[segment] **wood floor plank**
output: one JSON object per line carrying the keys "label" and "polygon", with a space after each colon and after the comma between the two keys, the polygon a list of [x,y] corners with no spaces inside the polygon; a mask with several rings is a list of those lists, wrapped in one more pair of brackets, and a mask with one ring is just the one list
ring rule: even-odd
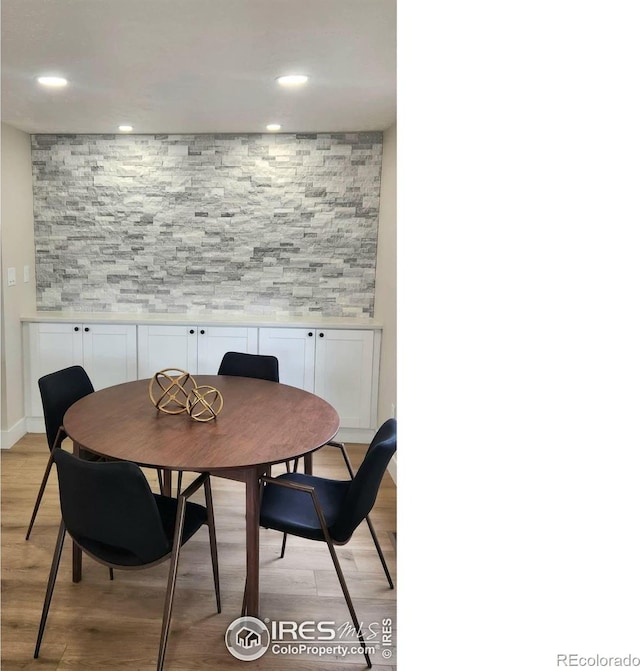
{"label": "wood floor plank", "polygon": [[[1,451],[2,554],[1,575],[2,602],[1,663],[2,671],[66,671],[155,670],[168,563],[145,571],[115,571],[115,580],[110,582],[107,569],[86,558],[82,583],[71,582],[70,541],[66,542],[39,660],[32,658],[46,584],[60,519],[56,477],[54,468],[29,542],[24,537],[48,455],[44,434],[28,434],[11,449]],[[223,613],[216,614],[207,532],[203,528],[182,548],[172,623],[165,665],[166,671],[234,671],[248,668],[247,663],[231,657],[223,641],[227,626],[240,614],[244,584],[245,538],[244,485],[217,477],[212,480],[218,542]],[[281,533],[263,529],[260,533],[261,553],[261,615],[270,620],[328,620],[340,627],[351,620],[325,544],[294,538],[288,540],[285,558],[280,558]],[[371,657],[377,671],[396,671],[396,593],[389,588],[366,525],[359,527],[350,543],[336,549],[361,622],[375,630],[385,617],[392,620],[391,659],[383,658],[380,643]],[[268,671],[354,671],[365,667],[363,654],[274,654],[271,650],[251,664],[254,669]],[[396,520],[396,489],[391,477],[385,475],[376,506],[370,514],[394,580],[396,576],[395,540]],[[314,470],[317,475],[347,479],[347,473],[338,450],[325,447],[315,455]],[[361,461],[367,446],[347,446],[355,469]],[[144,469],[153,490],[158,491],[157,475],[153,469]],[[275,467],[276,475],[285,468]]]}

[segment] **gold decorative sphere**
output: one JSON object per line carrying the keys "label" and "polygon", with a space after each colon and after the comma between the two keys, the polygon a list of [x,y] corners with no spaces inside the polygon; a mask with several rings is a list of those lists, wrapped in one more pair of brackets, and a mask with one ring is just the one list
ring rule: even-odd
{"label": "gold decorative sphere", "polygon": [[167,368],[158,372],[151,379],[149,385],[149,395],[152,402],[158,410],[168,414],[178,414],[188,411],[188,398],[197,385],[191,374],[180,369]]}
{"label": "gold decorative sphere", "polygon": [[217,418],[223,407],[223,397],[219,390],[211,386],[205,385],[193,387],[189,395],[187,401],[187,410],[192,419],[202,422],[210,421]]}

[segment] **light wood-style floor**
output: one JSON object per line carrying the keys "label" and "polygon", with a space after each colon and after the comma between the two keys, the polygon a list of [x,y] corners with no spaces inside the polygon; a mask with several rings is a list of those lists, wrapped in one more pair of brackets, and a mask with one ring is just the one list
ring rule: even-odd
{"label": "light wood-style floor", "polygon": [[[54,468],[29,542],[24,537],[48,455],[44,434],[28,434],[11,449],[1,451],[2,515],[1,670],[23,669],[59,670],[96,670],[119,669],[147,671],[155,670],[168,563],[142,571],[115,571],[115,581],[109,581],[107,569],[85,557],[82,580],[78,585],[71,582],[71,542],[67,539],[39,659],[32,659],[45,589],[60,518]],[[219,478],[212,478],[221,580],[222,614],[216,614],[207,533],[204,527],[182,550],[165,667],[165,671],[256,669],[286,671],[351,671],[366,667],[363,655],[275,655],[271,650],[254,662],[237,661],[227,650],[223,640],[227,626],[240,615],[244,582],[244,485]],[[261,529],[261,616],[263,620],[332,621],[338,626],[351,620],[325,544],[289,537],[285,558],[279,559],[281,535],[273,531]],[[381,644],[380,627],[384,617],[392,620],[391,658],[383,658],[380,646],[371,657],[375,670],[391,671],[396,669],[396,590],[390,590],[365,523],[338,553],[359,619],[378,633],[371,645]],[[395,583],[396,486],[387,473],[371,517]],[[339,451],[326,446],[315,455],[314,474],[347,479]],[[354,468],[360,463],[366,446],[348,445]],[[155,471],[146,471],[153,489],[158,491]]]}

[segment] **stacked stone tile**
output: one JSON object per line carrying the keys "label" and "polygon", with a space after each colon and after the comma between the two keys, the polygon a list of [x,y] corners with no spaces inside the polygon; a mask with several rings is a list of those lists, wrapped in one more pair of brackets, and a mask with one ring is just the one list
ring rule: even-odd
{"label": "stacked stone tile", "polygon": [[32,135],[37,301],[38,310],[201,314],[227,310],[278,316],[370,317],[373,312],[382,148],[381,132],[334,134],[62,135]]}

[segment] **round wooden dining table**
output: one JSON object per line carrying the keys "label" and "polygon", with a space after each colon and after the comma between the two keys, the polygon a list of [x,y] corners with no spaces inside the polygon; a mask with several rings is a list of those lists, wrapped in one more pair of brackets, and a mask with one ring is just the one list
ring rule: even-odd
{"label": "round wooden dining table", "polygon": [[[264,380],[232,376],[194,375],[197,385],[212,386],[222,394],[223,408],[215,419],[204,422],[194,420],[188,413],[168,414],[157,409],[149,396],[150,379],[125,383],[94,392],[74,403],[64,415],[64,430],[73,442],[76,455],[83,449],[108,458],[131,461],[143,466],[164,470],[163,493],[171,493],[171,471],[206,472],[244,482],[246,487],[246,564],[247,570],[246,615],[259,617],[259,557],[260,479],[271,465],[304,456],[308,467],[310,454],[333,439],[339,428],[339,418],[335,409],[320,397],[295,387]],[[73,581],[81,580],[81,552],[74,544],[73,559]]]}

